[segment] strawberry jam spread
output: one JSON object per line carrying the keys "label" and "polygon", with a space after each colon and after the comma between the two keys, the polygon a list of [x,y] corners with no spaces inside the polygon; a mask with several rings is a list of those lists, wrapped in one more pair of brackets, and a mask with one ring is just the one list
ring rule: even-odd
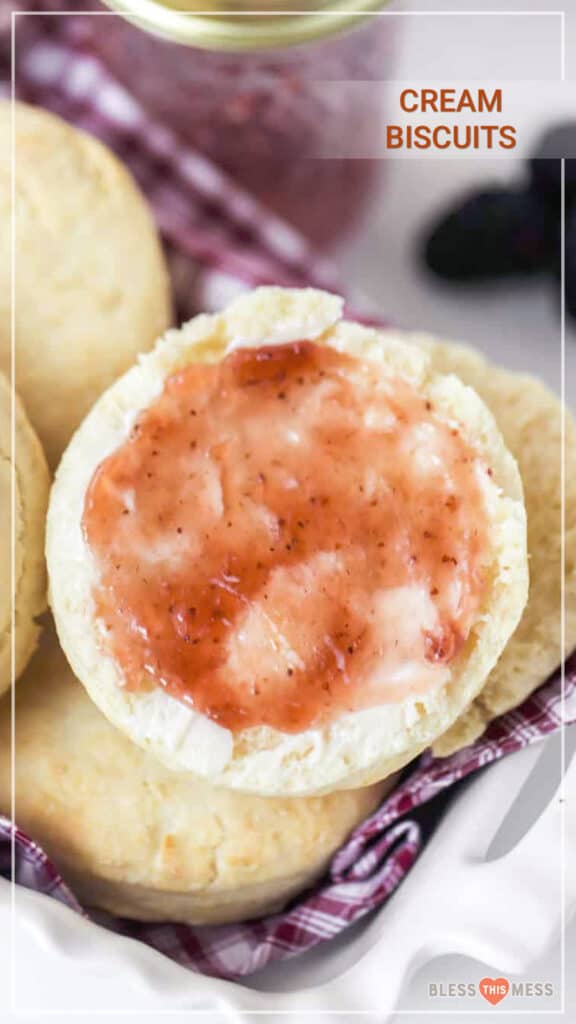
{"label": "strawberry jam spread", "polygon": [[485,588],[488,529],[483,478],[492,473],[452,422],[446,420],[404,380],[387,378],[379,367],[307,341],[232,351],[220,363],[191,365],[169,377],[160,396],[138,418],[128,439],[98,467],[87,493],[82,526],[98,572],[93,594],[104,645],[120,667],[126,688],[136,691],[158,686],[233,732],[262,724],[290,733],[329,722],[346,712],[397,701],[442,685],[476,618]]}

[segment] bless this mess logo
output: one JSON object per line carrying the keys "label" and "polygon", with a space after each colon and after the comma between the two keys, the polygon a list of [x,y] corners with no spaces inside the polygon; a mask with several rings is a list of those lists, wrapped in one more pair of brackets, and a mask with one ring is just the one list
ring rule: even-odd
{"label": "bless this mess logo", "polygon": [[554,993],[554,987],[552,983],[538,982],[511,982],[505,977],[492,978],[486,977],[475,983],[428,983],[428,995],[432,998],[452,998],[473,997],[480,995],[489,1003],[495,1006],[509,995],[517,997],[530,998],[552,997]]}

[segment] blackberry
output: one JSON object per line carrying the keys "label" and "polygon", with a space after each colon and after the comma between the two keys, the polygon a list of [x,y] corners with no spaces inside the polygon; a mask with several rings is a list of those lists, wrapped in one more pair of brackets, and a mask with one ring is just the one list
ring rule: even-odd
{"label": "blackberry", "polygon": [[546,200],[559,206],[561,185],[561,157],[565,158],[565,184],[566,204],[570,206],[576,202],[576,121],[568,121],[560,124],[549,130],[542,136],[534,153],[528,163],[530,175],[530,187]]}
{"label": "blackberry", "polygon": [[536,193],[494,186],[468,195],[457,208],[441,217],[428,236],[424,248],[424,256],[427,266],[440,277],[454,281],[490,280],[504,275],[525,274],[548,268],[553,255],[556,233],[554,219],[546,204]]}

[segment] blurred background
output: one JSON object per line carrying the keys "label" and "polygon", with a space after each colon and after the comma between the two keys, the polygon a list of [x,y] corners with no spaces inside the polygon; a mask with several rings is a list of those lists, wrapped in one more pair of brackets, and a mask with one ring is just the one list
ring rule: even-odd
{"label": "blurred background", "polygon": [[[301,49],[284,46],[289,34],[273,20],[273,48],[254,54],[196,54],[193,70],[180,48],[162,52],[164,43],[148,35],[119,37],[108,18],[98,24],[103,54],[114,72],[154,111],[173,124],[230,176],[304,233],[333,263],[348,295],[366,297],[377,313],[397,325],[468,341],[507,366],[536,373],[560,390],[559,194],[552,189],[544,205],[529,184],[534,175],[517,152],[479,158],[387,157],[379,161],[352,159],[316,160],[318,150],[343,138],[354,153],[375,133],[377,112],[368,105],[370,91],[376,107],[397,115],[399,87],[392,82],[477,85],[525,83],[506,108],[508,117],[521,126],[522,153],[540,153],[542,136],[556,124],[568,122],[569,152],[576,157],[576,11],[567,3],[564,20],[540,0],[515,0],[504,5],[493,0],[397,0],[382,7],[384,17],[370,17],[330,38],[312,38]],[[435,259],[425,259],[425,248],[432,232],[468,198],[485,191],[498,192],[494,203],[484,200],[459,219],[460,233],[443,235]],[[576,396],[576,321],[567,317],[566,394]],[[576,219],[567,223],[568,303],[576,306]],[[379,2],[333,1],[301,5],[331,10],[380,9]],[[228,8],[281,9],[291,3],[239,3]],[[371,83],[358,93],[338,91],[337,81]],[[485,254],[469,275],[460,270],[473,251]],[[430,263],[440,272],[449,258],[459,266],[449,274],[430,272]],[[157,60],[165,73],[158,89],[152,72]],[[190,94],[199,87],[202,98],[194,109]],[[133,6],[130,0],[108,0],[115,7]],[[171,0],[175,7],[194,8],[194,4]],[[556,87],[564,73],[568,81],[563,89]],[[500,252],[511,250],[501,266]]]}
{"label": "blurred background", "polygon": [[[341,259],[347,275],[357,281],[395,323],[470,342],[508,366],[537,373],[558,391],[560,372],[560,292],[547,274],[514,277],[483,284],[451,285],[425,272],[421,258],[422,235],[443,211],[454,206],[459,196],[493,183],[507,185],[526,176],[526,168],[513,156],[492,159],[386,160],[387,185],[363,235],[355,240]],[[552,17],[413,17],[399,19],[395,78],[402,79],[491,78],[551,80],[560,76],[560,18]],[[564,120],[576,111],[576,5],[565,3],[557,6],[566,8],[566,75],[569,80],[562,109],[534,108],[533,93],[526,92],[526,120],[536,146],[538,138],[555,120]],[[403,8],[421,11],[542,11],[548,6],[536,0],[513,0],[504,4],[473,0],[419,0]],[[576,330],[568,318],[566,336],[566,394],[569,403],[576,403]]]}
{"label": "blurred background", "polygon": [[[370,19],[329,39],[315,38],[302,47],[285,46],[291,32],[272,18],[274,30],[264,49],[250,54],[246,32],[225,45],[204,37],[201,48],[179,45],[130,25],[121,17],[77,19],[95,34],[93,44],[111,72],[160,124],[168,124],[190,145],[310,239],[335,266],[338,278],[360,306],[364,295],[376,313],[395,324],[470,342],[509,367],[536,372],[558,391],[560,387],[559,197],[551,190],[544,213],[539,196],[526,198],[530,175],[525,161],[513,153],[493,158],[387,158],[380,161],[309,159],[322,141],[369,138],[373,127],[370,113],[351,103],[344,109],[334,89],[315,96],[316,81],[370,81],[376,97],[398,98],[391,80],[442,85],[448,81],[475,84],[525,82],[524,106],[513,108],[529,150],[538,152],[542,135],[558,122],[571,121],[571,138],[576,149],[576,9],[566,2],[564,21],[539,0],[509,0],[505,6],[493,0],[398,0],[384,6],[387,16]],[[432,230],[480,190],[496,195],[496,201],[484,198],[457,222],[461,235],[450,234],[448,245],[460,253],[485,252],[482,273],[432,273],[423,255]],[[86,0],[0,0],[3,22],[12,8],[71,10],[93,9],[99,3]],[[569,402],[576,393],[576,320],[567,318],[566,391]],[[576,215],[567,227],[569,304],[576,306]],[[330,0],[303,5],[334,10],[377,9],[377,0]],[[37,29],[38,19],[19,19],[17,54],[24,52],[27,33]],[[158,0],[149,6],[179,11],[207,5],[181,0]],[[181,26],[169,25],[161,16],[153,30],[184,42]],[[139,11],[137,0],[107,0],[106,10]],[[490,265],[491,255],[517,246],[503,270]],[[235,1],[230,10],[270,9],[270,3]],[[445,235],[434,262],[446,260]],[[563,89],[555,89],[564,68],[567,81]],[[268,29],[261,17],[254,22],[261,33]],[[271,9],[290,7],[277,0]],[[130,166],[138,176],[137,158]]]}

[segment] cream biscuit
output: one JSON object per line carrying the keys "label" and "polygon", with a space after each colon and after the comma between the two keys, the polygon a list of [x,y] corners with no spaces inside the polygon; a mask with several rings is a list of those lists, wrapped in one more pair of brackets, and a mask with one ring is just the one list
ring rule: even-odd
{"label": "cream biscuit", "polygon": [[[50,483],[48,470],[42,449],[19,399],[15,395],[13,407],[10,384],[0,372],[0,652],[0,694],[9,688],[12,675],[12,637],[14,641],[14,679],[20,675],[35,648],[39,630],[36,618],[45,610],[47,585],[44,552],[45,521]],[[12,414],[14,414],[14,444],[12,444]],[[12,538],[14,549],[12,559]]]}
{"label": "cream biscuit", "polygon": [[[309,887],[325,869],[332,854],[359,822],[372,812],[393,783],[392,779],[372,787],[309,799],[274,799],[241,795],[168,770],[113,728],[74,678],[50,628],[18,688],[15,713],[15,802],[17,823],[44,848],[82,903],[118,915],[144,920],[216,924],[260,916],[280,909],[289,899]],[[0,708],[0,811],[10,812],[9,702],[5,699]]]}
{"label": "cream biscuit", "polygon": [[[564,451],[562,444],[562,407],[557,397],[540,381],[532,376],[503,369],[485,360],[481,354],[467,347],[425,336],[414,336],[414,340],[430,354],[433,365],[439,372],[456,374],[477,392],[494,415],[508,448],[517,460],[523,483],[527,515],[530,580],[529,596],[521,621],[479,695],[465,713],[434,745],[434,753],[445,756],[475,740],[492,719],[517,706],[558,667],[563,657],[576,647],[576,475],[568,469],[576,464],[576,424],[572,415],[564,411]],[[562,462],[565,466],[564,563],[562,568]],[[560,628],[562,589],[565,597],[565,647],[562,651]]]}
{"label": "cream biscuit", "polygon": [[103,396],[83,423],[62,461],[51,496],[47,541],[51,603],[64,652],[91,696],[115,725],[174,770],[191,772],[215,784],[268,795],[302,795],[367,784],[394,772],[446,731],[479,693],[519,621],[528,593],[525,515],[520,475],[491,415],[476,393],[454,376],[435,373],[429,356],[405,335],[371,329],[341,319],[341,300],[324,292],[265,288],[240,298],[220,315],[199,317],[166,337]]}
{"label": "cream biscuit", "polygon": [[[17,387],[51,464],[55,465],[76,427],[100,393],[131,365],[139,352],[149,349],[170,322],[169,282],[165,262],[149,209],[128,172],[103,144],[42,109],[15,104],[15,264],[14,271],[16,366]],[[9,103],[0,101],[0,368],[10,373],[11,275],[11,120]]]}

